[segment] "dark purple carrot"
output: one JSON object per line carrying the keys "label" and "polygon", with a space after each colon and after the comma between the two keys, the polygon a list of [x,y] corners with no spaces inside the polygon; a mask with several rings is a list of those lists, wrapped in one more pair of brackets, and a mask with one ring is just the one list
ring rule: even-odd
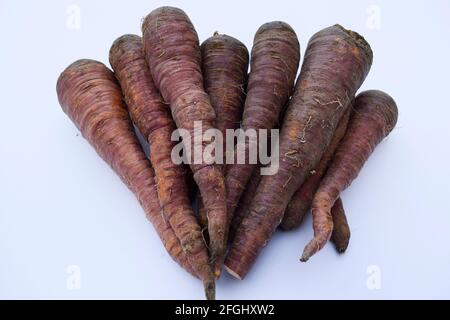
{"label": "dark purple carrot", "polygon": [[141,148],[136,136],[125,105],[122,101],[122,95],[118,84],[112,72],[100,62],[85,59],[76,61],[65,69],[58,79],[57,86],[58,99],[63,110],[69,117],[96,151],[112,168],[136,196],[154,227],[171,257],[190,273],[195,274],[185,255],[178,239],[170,226],[161,214],[152,167]]}
{"label": "dark purple carrot", "polygon": [[280,137],[280,154],[279,169],[276,174],[262,177],[248,214],[241,223],[225,263],[227,270],[234,276],[241,279],[245,276],[283,218],[283,214],[292,196],[306,179],[310,171],[316,167],[332,138],[338,123],[349,106],[351,97],[353,97],[367,75],[372,62],[372,52],[369,45],[361,36],[338,25],[334,25],[318,32],[310,39],[299,79],[297,80],[296,89],[287,109],[282,126]]}
{"label": "dark purple carrot", "polygon": [[[216,116],[208,95],[204,89],[201,65],[201,55],[198,36],[189,18],[182,10],[171,7],[161,7],[151,12],[142,23],[144,51],[156,86],[165,100],[170,106],[172,115],[178,128],[187,130],[193,143],[200,136],[199,132],[194,130],[195,121],[201,125],[202,133],[210,129],[214,129]],[[212,262],[221,257],[225,251],[226,245],[226,230],[227,220],[225,184],[220,165],[208,163],[202,156],[199,163],[191,162],[191,168],[203,199],[204,204],[208,213],[208,228],[210,239],[210,249]],[[203,141],[202,145],[203,149],[214,142]],[[190,156],[194,155],[195,149],[191,143]],[[187,140],[182,140],[188,148]]]}
{"label": "dark purple carrot", "polygon": [[145,59],[141,37],[134,35],[125,35],[118,38],[111,47],[109,57],[110,63],[121,86],[125,101],[128,106],[131,117],[144,137],[148,140],[150,147],[150,159],[155,171],[158,195],[164,217],[168,221],[179,240],[184,251],[191,265],[204,283],[207,296],[214,297],[214,277],[210,268],[207,249],[204,243],[200,227],[193,212],[189,197],[183,165],[175,164],[171,157],[172,150],[176,143],[171,140],[171,136],[176,128],[170,113],[170,108],[163,101],[154,84]]}
{"label": "dark purple carrot", "polygon": [[398,113],[397,107],[393,99],[382,91],[371,90],[363,92],[356,97],[353,112],[345,135],[336,151],[334,158],[314,197],[312,206],[314,237],[305,248],[300,261],[306,261],[314,254],[321,249],[330,238],[333,228],[333,222],[330,211],[342,191],[346,189],[357,176],[365,163],[377,145],[389,134],[396,124]]}

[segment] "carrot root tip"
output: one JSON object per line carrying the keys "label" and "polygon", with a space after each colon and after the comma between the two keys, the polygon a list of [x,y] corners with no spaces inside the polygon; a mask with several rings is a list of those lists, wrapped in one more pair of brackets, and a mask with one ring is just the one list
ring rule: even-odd
{"label": "carrot root tip", "polygon": [[212,281],[205,281],[204,283],[205,295],[207,300],[215,300],[215,284],[214,280]]}
{"label": "carrot root tip", "polygon": [[347,249],[348,245],[348,243],[345,244],[341,246],[336,246],[336,249],[339,254],[340,254],[344,253]]}
{"label": "carrot root tip", "polygon": [[300,258],[300,261],[303,262],[307,262],[309,260],[310,256],[306,255],[305,254],[304,252]]}

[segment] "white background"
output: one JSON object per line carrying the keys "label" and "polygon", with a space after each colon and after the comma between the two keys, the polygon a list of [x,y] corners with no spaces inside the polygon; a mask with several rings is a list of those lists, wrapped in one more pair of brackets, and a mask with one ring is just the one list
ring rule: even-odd
{"label": "white background", "polygon": [[[153,228],[146,220],[135,198],[81,136],[59,107],[55,90],[57,76],[69,64],[78,58],[93,58],[107,63],[109,47],[115,38],[125,33],[140,33],[140,20],[154,8],[164,4],[176,5],[184,9],[192,19],[202,41],[217,31],[240,38],[250,49],[255,31],[262,23],[273,20],[284,20],[293,26],[299,37],[303,53],[310,35],[322,28],[337,23],[364,34],[374,50],[373,68],[361,89],[383,89],[396,99],[400,113],[398,125],[387,140],[378,147],[355,182],[343,195],[352,233],[349,249],[344,255],[338,255],[330,244],[306,264],[297,261],[302,249],[312,235],[310,218],[296,232],[276,234],[244,281],[235,280],[225,274],[217,283],[217,297],[238,299],[383,298],[450,298],[450,267],[449,142],[450,134],[449,115],[450,2],[446,1],[241,1],[38,1],[2,1],[0,5],[0,86],[1,90],[0,145],[0,298],[89,298],[204,298],[201,283],[178,267],[165,252]],[[72,290],[66,286],[69,265],[79,266],[81,273],[81,288]],[[380,270],[381,288],[372,291],[370,271]],[[81,10],[79,29],[70,17],[72,4]]]}

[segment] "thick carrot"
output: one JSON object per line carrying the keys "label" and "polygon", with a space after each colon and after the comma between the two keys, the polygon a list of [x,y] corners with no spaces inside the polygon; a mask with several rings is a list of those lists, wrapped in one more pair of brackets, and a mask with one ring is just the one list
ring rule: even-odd
{"label": "thick carrot", "polygon": [[369,45],[361,36],[338,25],[334,25],[316,33],[309,42],[304,61],[294,94],[290,101],[282,126],[280,137],[280,154],[279,169],[276,174],[262,178],[248,214],[241,223],[225,263],[227,270],[234,276],[240,279],[244,277],[281,221],[285,210],[293,194],[307,178],[308,174],[318,163],[330,142],[337,125],[350,103],[350,97],[353,97],[368,73],[372,60],[372,52]]}
{"label": "thick carrot", "polygon": [[330,212],[331,208],[342,191],[347,188],[356,177],[374,149],[390,132],[396,124],[398,113],[397,107],[393,99],[384,92],[373,90],[363,92],[356,97],[354,105],[354,111],[348,125],[347,131],[336,152],[333,160],[314,197],[312,206],[314,237],[306,246],[301,257],[301,261],[306,261],[314,254],[321,249],[330,238],[333,228],[333,222]]}
{"label": "thick carrot", "polygon": [[204,87],[210,98],[212,107],[214,108],[216,115],[216,128],[221,131],[224,138],[224,158],[225,156],[225,135],[227,129],[239,129],[245,100],[249,59],[249,54],[247,49],[243,43],[233,37],[226,35],[221,35],[216,32],[213,36],[204,41],[201,46],[202,62],[202,66],[204,81]]}
{"label": "thick carrot", "polygon": [[333,229],[331,237],[331,240],[334,244],[338,253],[344,253],[348,246],[350,238],[350,230],[341,198],[338,198],[331,209],[331,213],[333,224]]}
{"label": "thick carrot", "polygon": [[214,278],[209,263],[208,252],[203,240],[200,227],[193,212],[188,193],[183,166],[173,162],[171,158],[172,149],[176,143],[170,140],[172,133],[176,128],[170,113],[170,108],[164,104],[161,96],[155,87],[145,59],[141,37],[134,35],[125,35],[118,38],[112,45],[109,55],[109,60],[122,89],[125,101],[128,106],[131,117],[143,135],[148,140],[150,147],[150,159],[155,171],[159,199],[162,209],[162,213],[171,226],[180,241],[182,247],[195,271],[204,282],[208,297],[214,294],[208,290],[214,290]]}
{"label": "thick carrot", "polygon": [[63,110],[69,117],[96,151],[113,169],[136,196],[143,208],[147,217],[152,223],[170,256],[184,268],[193,274],[195,273],[190,265],[177,237],[170,226],[162,216],[157,194],[153,170],[143,151],[136,137],[125,106],[122,100],[120,88],[112,72],[100,62],[89,60],[78,60],[66,68],[59,78],[57,84],[58,99]]}
{"label": "thick carrot", "polygon": [[[203,132],[214,128],[216,116],[208,95],[204,89],[201,65],[201,55],[198,36],[189,18],[182,10],[171,7],[161,7],[151,12],[145,19],[142,25],[144,50],[155,84],[166,102],[170,104],[172,115],[178,128],[189,131],[192,142],[203,136],[195,129],[194,122],[200,122]],[[210,249],[212,262],[223,255],[226,247],[225,230],[227,220],[226,203],[226,195],[224,179],[220,166],[216,164],[210,164],[202,157],[200,163],[191,162],[191,168],[200,191],[208,214],[208,228],[210,239]],[[214,142],[203,142],[201,146],[205,147]],[[194,156],[193,142],[189,153]],[[183,141],[188,148],[187,141]]]}
{"label": "thick carrot", "polygon": [[[242,129],[273,129],[278,123],[280,113],[291,95],[298,67],[300,56],[300,49],[298,39],[294,31],[287,23],[277,21],[267,23],[261,26],[256,33],[251,54],[251,63],[242,123]],[[226,177],[227,199],[227,208],[230,221],[246,185],[249,180],[256,165],[248,163],[245,164],[234,164],[228,168]],[[246,155],[251,144],[246,140],[245,149]]]}
{"label": "thick carrot", "polygon": [[[216,115],[216,128],[222,133],[223,139],[223,163],[225,163],[226,157],[226,129],[239,129],[245,98],[245,92],[247,81],[249,54],[247,49],[243,43],[233,37],[226,35],[221,35],[216,32],[213,36],[204,41],[201,46],[203,76],[205,89],[209,96]],[[204,226],[206,232],[207,222],[207,213],[200,197],[199,200],[199,222]],[[223,258],[217,260],[218,264],[215,269],[220,271]]]}
{"label": "thick carrot", "polygon": [[318,165],[310,173],[309,177],[296,192],[291,199],[285,211],[283,219],[280,226],[283,230],[291,230],[299,226],[307,212],[310,210],[312,200],[323,176],[329,166],[338,145],[345,133],[349,119],[351,108],[348,108],[338,125],[331,141],[323,155]]}

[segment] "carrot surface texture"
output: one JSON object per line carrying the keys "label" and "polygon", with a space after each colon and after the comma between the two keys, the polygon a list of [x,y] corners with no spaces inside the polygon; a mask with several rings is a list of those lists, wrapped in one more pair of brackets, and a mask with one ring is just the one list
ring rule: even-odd
{"label": "carrot surface texture", "polygon": [[309,178],[305,181],[292,197],[285,211],[283,219],[280,226],[283,230],[291,230],[299,226],[303,220],[304,217],[310,209],[313,198],[322,178],[331,162],[335,152],[346,130],[350,115],[351,108],[348,108],[338,125],[331,141],[315,169],[311,170]]}
{"label": "carrot surface texture", "polygon": [[208,252],[202,236],[201,229],[194,214],[191,204],[183,165],[174,163],[171,158],[171,152],[176,143],[170,138],[176,128],[170,113],[170,108],[163,101],[153,82],[143,51],[142,38],[136,35],[125,35],[118,38],[113,44],[110,50],[109,59],[120,85],[132,119],[144,137],[148,140],[150,147],[150,159],[155,172],[157,189],[163,215],[170,225],[178,238],[185,253],[192,267],[205,284],[206,296],[214,297],[214,279],[209,262]]}
{"label": "carrot surface texture", "polygon": [[[194,129],[194,122],[201,122],[202,132],[214,128],[216,116],[208,95],[204,89],[201,65],[201,54],[198,36],[189,18],[182,10],[171,7],[161,7],[151,12],[144,20],[142,26],[144,50],[155,84],[164,99],[170,106],[172,115],[178,128],[188,131],[192,141],[199,139],[203,141],[202,146],[204,148],[215,142],[204,142],[201,133]],[[209,248],[212,264],[217,258],[222,257],[226,247],[225,232],[227,219],[225,183],[220,165],[206,161],[202,158],[200,163],[192,162],[190,166],[194,174],[194,178],[199,188],[208,216],[208,230],[210,238]],[[195,151],[192,143],[189,151],[192,156]],[[190,147],[183,138],[186,149]]]}
{"label": "carrot surface texture", "polygon": [[240,199],[237,207],[235,211],[230,225],[229,236],[229,241],[232,242],[239,226],[246,215],[257,190],[257,188],[261,179],[260,167],[256,166],[254,169],[252,174]]}
{"label": "carrot surface texture", "polygon": [[347,188],[356,177],[375,148],[391,131],[397,122],[398,112],[396,104],[390,96],[383,92],[375,90],[364,91],[355,98],[354,110],[345,135],[336,151],[334,158],[314,197],[312,206],[314,237],[306,246],[301,257],[301,261],[306,261],[314,254],[321,249],[330,238],[333,228],[333,221],[330,211],[336,200],[342,191]]}
{"label": "carrot surface texture", "polygon": [[[249,54],[247,49],[243,43],[233,37],[215,32],[213,36],[204,41],[201,46],[203,76],[205,89],[209,96],[216,115],[216,128],[222,133],[223,139],[223,162],[225,165],[226,159],[226,130],[233,130],[239,128],[246,94],[245,92],[247,81],[249,58]],[[206,210],[200,197],[199,202],[199,219],[200,223],[206,230],[208,220]],[[218,257],[216,263],[216,274],[220,273],[221,266],[223,262],[223,257]]]}
{"label": "carrot surface texture", "polygon": [[75,62],[66,68],[60,76],[57,82],[57,93],[60,105],[64,111],[104,161],[109,164],[121,179],[136,196],[154,227],[171,257],[192,274],[196,274],[189,263],[180,243],[173,230],[162,216],[157,193],[153,170],[138,141],[126,108],[123,102],[120,88],[113,74],[106,66],[99,62],[91,60],[83,59]]}
{"label": "carrot surface texture", "polygon": [[350,238],[350,234],[351,234],[347,219],[343,205],[342,199],[338,197],[331,209],[331,213],[333,224],[333,229],[331,237],[331,241],[334,243],[336,250],[340,253],[345,252],[348,246]]}
{"label": "carrot surface texture", "polygon": [[233,243],[225,263],[226,269],[234,276],[241,279],[245,276],[283,218],[283,214],[293,194],[307,178],[308,174],[318,163],[330,142],[339,121],[350,104],[350,97],[353,97],[367,75],[372,62],[372,52],[367,42],[359,35],[338,25],[334,25],[318,32],[309,41],[300,75],[297,81],[296,88],[285,115],[280,135],[280,154],[279,169],[276,174],[262,177],[248,214],[244,219],[238,229]]}
{"label": "carrot surface texture", "polygon": [[225,162],[225,137],[227,129],[239,129],[245,100],[249,60],[249,54],[247,48],[242,42],[228,35],[220,34],[216,32],[213,36],[204,41],[201,46],[202,66],[204,81],[204,87],[210,98],[212,107],[214,108],[216,115],[216,128],[221,131],[224,138],[224,143],[223,147],[224,153],[224,164]]}
{"label": "carrot surface texture", "polygon": [[[255,129],[272,129],[277,125],[280,113],[292,93],[300,57],[300,51],[299,42],[295,32],[288,24],[280,21],[265,23],[258,29],[255,35],[251,55],[249,80],[248,78],[247,94],[242,121],[242,130]],[[231,221],[235,210],[256,165],[246,160],[245,164],[235,164],[228,167],[226,177],[228,220]],[[247,140],[245,146],[245,152],[247,156],[250,144]]]}

